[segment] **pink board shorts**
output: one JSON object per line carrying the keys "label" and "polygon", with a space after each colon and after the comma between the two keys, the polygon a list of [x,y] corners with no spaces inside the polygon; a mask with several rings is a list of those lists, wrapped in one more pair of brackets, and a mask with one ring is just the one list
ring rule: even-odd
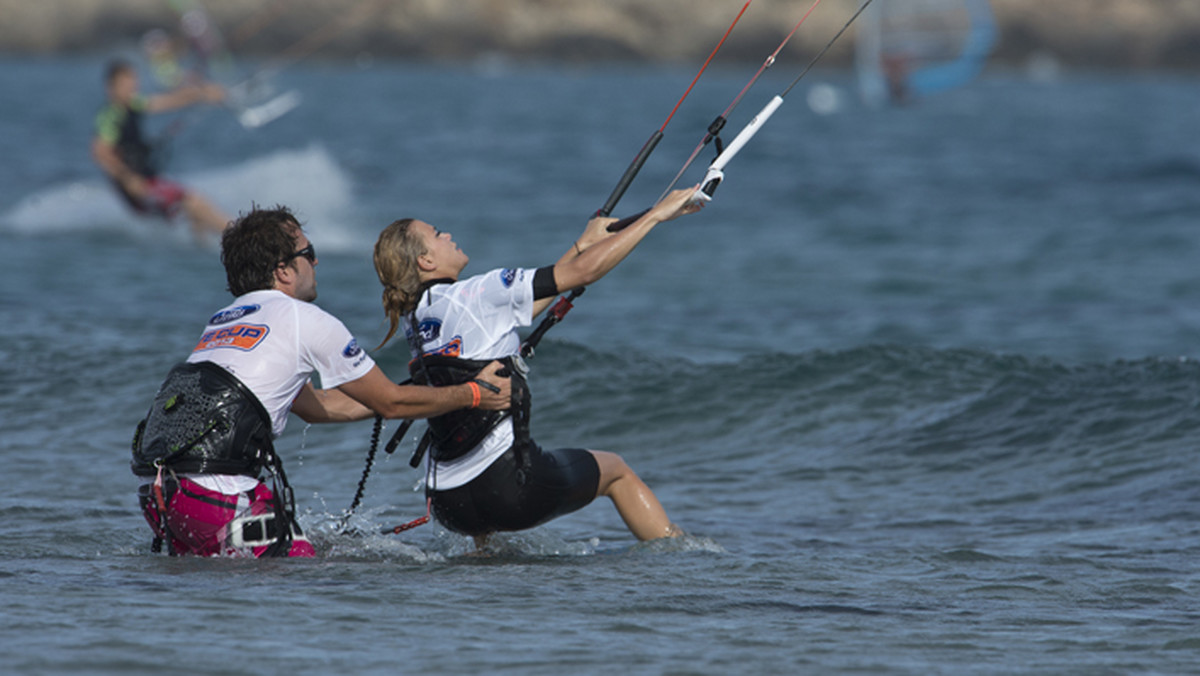
{"label": "pink board shorts", "polygon": [[[236,494],[225,494],[207,489],[186,478],[180,478],[174,490],[165,492],[167,534],[162,531],[158,506],[153,484],[145,484],[139,488],[139,499],[145,517],[157,537],[170,542],[170,552],[181,555],[217,556],[221,555],[262,557],[278,539],[273,491],[261,482],[252,490]],[[292,543],[286,557],[314,557],[315,550],[296,524],[292,525]]]}
{"label": "pink board shorts", "polygon": [[161,216],[165,218],[172,218],[178,213],[186,196],[186,190],[180,185],[166,179],[156,177],[147,179],[149,191],[149,195],[143,199],[137,198],[127,192],[118,184],[117,189],[130,206],[135,210],[141,213]]}
{"label": "pink board shorts", "polygon": [[168,217],[174,217],[181,207],[186,191],[182,186],[161,178],[150,179],[150,195],[146,205],[147,210]]}

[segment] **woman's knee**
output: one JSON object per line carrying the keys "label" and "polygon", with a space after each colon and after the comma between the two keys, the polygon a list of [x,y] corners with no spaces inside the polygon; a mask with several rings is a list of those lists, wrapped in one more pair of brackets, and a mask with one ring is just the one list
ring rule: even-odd
{"label": "woman's knee", "polygon": [[598,495],[605,495],[614,482],[626,477],[637,477],[633,471],[620,455],[609,451],[591,451],[595,458],[600,472],[600,478],[598,488]]}

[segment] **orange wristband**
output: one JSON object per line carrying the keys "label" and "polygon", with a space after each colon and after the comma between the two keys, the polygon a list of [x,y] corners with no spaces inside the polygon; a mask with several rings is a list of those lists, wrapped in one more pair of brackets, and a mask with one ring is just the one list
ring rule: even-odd
{"label": "orange wristband", "polygon": [[471,390],[472,394],[472,401],[471,408],[477,408],[481,402],[481,391],[478,383],[472,381],[467,383]]}

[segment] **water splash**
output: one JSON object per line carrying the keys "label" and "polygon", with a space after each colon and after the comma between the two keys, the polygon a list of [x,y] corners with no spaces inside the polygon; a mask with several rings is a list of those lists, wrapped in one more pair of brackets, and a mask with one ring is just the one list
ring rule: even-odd
{"label": "water splash", "polygon": [[[350,175],[325,148],[317,144],[299,149],[280,150],[233,165],[169,176],[202,194],[232,217],[256,204],[261,206],[286,205],[293,209],[309,231],[320,234],[322,249],[340,251],[361,249],[364,239],[351,224],[353,184]],[[130,211],[102,177],[53,185],[28,196],[0,216],[0,230],[27,235],[39,235],[97,231],[116,231],[132,236],[161,236],[163,223],[158,219],[140,216]],[[176,227],[177,234],[185,239],[189,236],[186,227]]]}

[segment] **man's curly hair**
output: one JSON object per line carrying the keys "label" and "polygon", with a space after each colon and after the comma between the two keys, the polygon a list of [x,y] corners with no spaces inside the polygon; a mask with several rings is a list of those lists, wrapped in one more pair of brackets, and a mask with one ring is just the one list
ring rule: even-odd
{"label": "man's curly hair", "polygon": [[221,261],[225,268],[229,291],[236,297],[252,291],[274,288],[274,272],[279,264],[292,256],[302,227],[293,213],[286,206],[278,205],[272,209],[262,209],[253,204],[250,212],[239,216],[224,232],[221,239]]}

